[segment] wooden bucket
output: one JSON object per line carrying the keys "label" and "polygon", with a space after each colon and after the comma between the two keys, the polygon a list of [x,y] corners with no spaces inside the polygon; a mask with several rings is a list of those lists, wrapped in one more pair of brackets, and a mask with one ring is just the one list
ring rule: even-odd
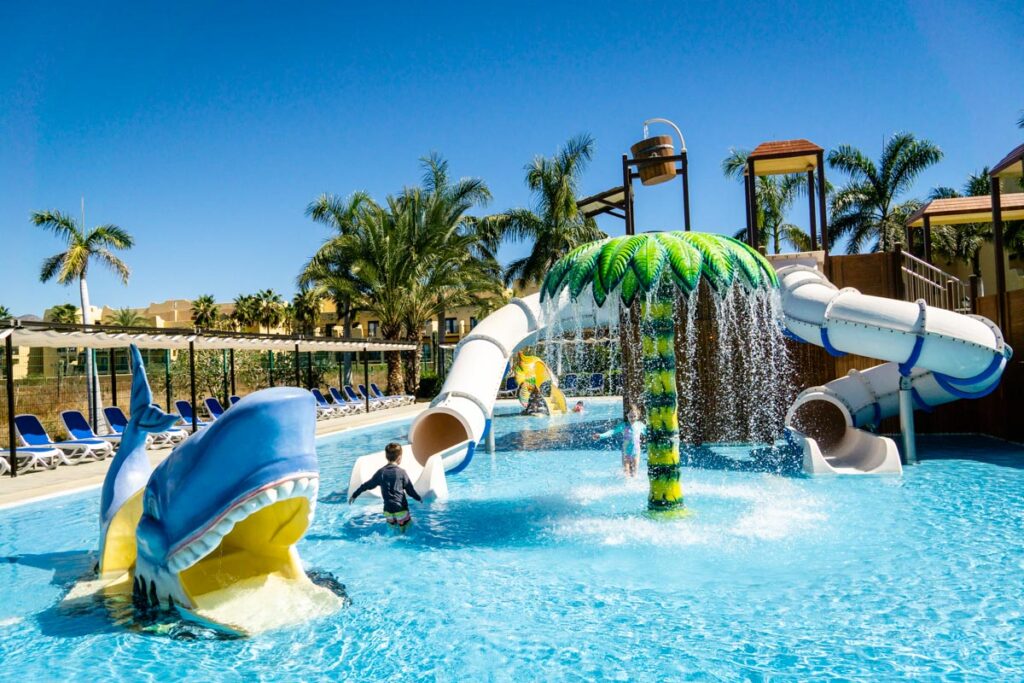
{"label": "wooden bucket", "polygon": [[[670,156],[674,155],[674,144],[671,136],[664,135],[646,138],[631,146],[631,153],[635,159],[644,159]],[[673,179],[676,174],[676,166],[674,162],[667,161],[656,163],[644,164],[639,166],[639,174],[643,185],[647,186],[659,184]]]}

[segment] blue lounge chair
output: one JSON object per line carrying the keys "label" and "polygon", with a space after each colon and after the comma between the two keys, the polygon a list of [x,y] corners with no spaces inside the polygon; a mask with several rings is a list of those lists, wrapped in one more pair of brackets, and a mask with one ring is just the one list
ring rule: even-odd
{"label": "blue lounge chair", "polygon": [[370,387],[372,396],[385,399],[389,398],[394,399],[398,399],[400,404],[410,404],[415,403],[415,396],[409,395],[385,395],[376,384],[371,382]]}
{"label": "blue lounge chair", "polygon": [[221,417],[224,413],[225,409],[216,397],[208,397],[204,399],[204,404],[211,418],[215,420]]}
{"label": "blue lounge chair", "polygon": [[331,405],[326,399],[319,388],[314,387],[310,390],[316,401],[318,416],[327,418],[334,417],[338,417],[348,413],[350,409],[347,405],[343,406],[337,405]]}
{"label": "blue lounge chair", "polygon": [[[351,385],[345,385],[343,388],[346,396],[348,397],[350,401],[360,403],[366,406],[366,398],[356,392]],[[369,400],[369,410],[377,410],[385,407],[385,404],[379,401]]]}
{"label": "blue lounge chair", "polygon": [[590,383],[586,390],[586,393],[591,394],[604,393],[605,379],[603,373],[592,373],[590,376]]}
{"label": "blue lounge chair", "polygon": [[[183,400],[179,400],[174,402],[182,421],[187,426],[191,426],[194,415],[192,405],[189,401]],[[197,419],[196,417],[196,423],[197,427],[204,427],[211,423]]]}
{"label": "blue lounge chair", "polygon": [[578,376],[575,374],[568,374],[559,382],[559,387],[564,393],[569,394],[578,391]]}
{"label": "blue lounge chair", "polygon": [[518,384],[513,376],[509,376],[505,380],[503,387],[499,389],[498,396],[502,398],[510,398],[515,396],[518,389]]}
{"label": "blue lounge chair", "polygon": [[351,412],[361,412],[365,410],[365,406],[363,402],[350,400],[338,389],[332,386],[328,388],[330,394],[337,406],[348,406]]}
{"label": "blue lounge chair", "polygon": [[238,395],[232,395],[229,397],[229,401],[231,405],[237,404],[241,399]]}
{"label": "blue lounge chair", "polygon": [[[169,446],[179,443],[187,438],[188,434],[185,430],[179,427],[174,427],[163,432],[152,433],[148,435],[151,439],[150,443],[155,446]],[[129,420],[120,407],[114,406],[107,406],[103,410],[108,425],[113,433],[122,434]]]}
{"label": "blue lounge chair", "polygon": [[397,397],[390,398],[388,397],[378,397],[372,392],[368,391],[365,385],[359,383],[358,388],[360,397],[369,397],[371,402],[377,402],[386,407],[394,407],[400,404],[401,400]]}
{"label": "blue lounge chair", "polygon": [[97,435],[82,413],[77,410],[67,410],[60,413],[61,420],[66,431],[73,439],[77,440],[100,439],[109,442],[112,446],[116,447],[120,445],[121,435],[116,433],[105,435]]}
{"label": "blue lounge chair", "polygon": [[[18,447],[17,454],[18,472],[25,472],[43,469],[54,469],[61,460],[61,453],[57,448],[39,447]],[[0,477],[10,472],[10,451],[3,448],[0,452]]]}
{"label": "blue lounge chair", "polygon": [[110,443],[99,439],[72,440],[55,442],[50,438],[37,416],[30,414],[15,415],[15,423],[17,435],[23,445],[58,449],[60,453],[60,463],[66,464],[87,459],[101,460],[114,451]]}

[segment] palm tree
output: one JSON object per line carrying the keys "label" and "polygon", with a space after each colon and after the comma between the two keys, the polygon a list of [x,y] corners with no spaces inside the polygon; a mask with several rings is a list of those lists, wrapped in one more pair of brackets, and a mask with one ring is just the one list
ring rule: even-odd
{"label": "palm tree", "polygon": [[0,320],[4,320],[9,319],[13,317],[9,309],[5,306],[0,305]]}
{"label": "palm tree", "polygon": [[200,296],[192,302],[191,312],[193,325],[199,328],[212,328],[216,327],[220,317],[219,309],[212,295],[207,294]]}
{"label": "palm tree", "polygon": [[147,320],[135,310],[128,308],[119,308],[110,319],[109,323],[121,327],[140,327],[145,325]]}
{"label": "palm tree", "polygon": [[555,264],[546,277],[541,290],[542,299],[555,298],[566,288],[572,299],[578,299],[588,288],[599,308],[612,300],[627,308],[640,300],[643,364],[648,424],[646,436],[650,487],[648,506],[651,511],[671,511],[683,507],[683,496],[680,481],[678,409],[676,378],[674,298],[677,290],[685,295],[695,291],[702,281],[707,282],[711,290],[723,296],[737,283],[748,289],[767,289],[778,285],[774,270],[768,262],[749,246],[733,238],[712,234],[682,231],[651,233],[606,239],[576,248]]}
{"label": "palm tree", "polygon": [[858,253],[866,247],[873,251],[887,251],[901,238],[907,218],[921,205],[917,199],[901,200],[919,174],[942,159],[942,151],[930,141],[918,139],[911,133],[899,133],[886,140],[878,164],[867,158],[860,150],[844,144],[827,154],[830,167],[846,172],[851,177],[848,183],[833,196],[830,229],[831,241],[841,236],[849,238],[847,253]]}
{"label": "palm tree", "polygon": [[[332,229],[333,233],[305,265],[298,278],[299,288],[315,288],[334,301],[337,316],[342,325],[343,337],[351,338],[353,317],[356,311],[352,304],[354,295],[348,275],[348,264],[338,259],[339,253],[331,247],[332,238],[350,233],[357,229],[364,207],[376,206],[366,192],[356,192],[344,199],[331,194],[323,194],[307,206],[306,215]],[[345,383],[351,383],[352,353],[344,352],[343,357]]]}
{"label": "palm tree", "polygon": [[582,174],[593,155],[594,142],[591,136],[585,134],[572,137],[552,158],[536,157],[526,168],[526,183],[534,196],[534,209],[512,209],[490,221],[490,229],[494,235],[492,242],[501,239],[522,240],[533,242],[530,255],[510,262],[505,271],[505,282],[523,287],[528,283],[539,283],[557,260],[577,246],[605,237],[593,219],[582,216],[577,207],[578,190]]}
{"label": "palm tree", "polygon": [[[129,249],[135,244],[132,235],[116,225],[108,224],[97,226],[87,231],[84,226],[80,226],[73,217],[55,210],[32,212],[31,217],[32,224],[50,231],[66,242],[67,249],[44,260],[40,273],[40,281],[45,283],[54,278],[61,284],[68,285],[76,279],[79,283],[83,324],[92,324],[87,282],[87,274],[91,263],[96,260],[113,271],[123,283],[127,284],[131,270],[120,258],[113,253],[112,249]],[[99,381],[93,370],[93,353],[90,349],[86,354],[86,370],[87,384],[95,397],[96,411],[100,410],[102,403],[99,390]],[[96,418],[92,413],[93,401],[89,401],[91,418]]]}
{"label": "palm tree", "polygon": [[323,293],[315,289],[302,289],[294,296],[291,305],[291,310],[298,334],[313,336],[319,320],[321,302],[324,297]]}
{"label": "palm tree", "polygon": [[[808,250],[810,246],[810,236],[798,226],[786,221],[786,215],[797,198],[807,192],[806,177],[799,173],[776,176],[761,176],[756,178],[755,193],[757,207],[756,218],[758,233],[758,243],[766,246],[771,242],[775,254],[780,253],[782,241],[788,242],[799,251]],[[743,182],[749,151],[732,149],[729,154],[722,162],[722,171],[726,177]],[[733,236],[741,239],[747,231],[743,228]]]}
{"label": "palm tree", "polygon": [[60,304],[50,308],[47,316],[50,321],[62,324],[77,324],[81,322],[78,307],[72,304]]}
{"label": "palm tree", "polygon": [[271,289],[266,289],[260,291],[254,295],[255,319],[258,324],[266,327],[267,334],[269,334],[272,327],[280,324],[283,320],[283,306],[284,302],[282,296]]}
{"label": "palm tree", "polygon": [[[448,162],[434,152],[420,160],[423,171],[422,185],[426,196],[423,204],[425,229],[434,235],[436,253],[445,252],[446,258],[428,263],[435,294],[429,301],[436,310],[439,345],[443,342],[447,306],[456,305],[455,299],[464,299],[468,287],[477,287],[477,292],[494,291],[500,283],[485,272],[492,271],[500,274],[500,268],[494,254],[493,236],[486,229],[488,218],[480,220],[468,214],[475,208],[485,206],[491,201],[491,193],[485,182],[478,178],[464,178],[454,182],[450,178]],[[427,320],[420,326],[418,316],[413,315],[407,325],[408,339],[417,343],[416,350],[409,359],[409,368],[412,372],[406,375],[407,393],[414,393],[419,383],[420,354],[419,335]],[[440,369],[440,356],[435,350],[435,358]],[[429,303],[420,299],[419,304]]]}
{"label": "palm tree", "polygon": [[234,309],[231,314],[231,318],[243,332],[245,328],[257,325],[257,305],[254,295],[239,295],[234,300]]}

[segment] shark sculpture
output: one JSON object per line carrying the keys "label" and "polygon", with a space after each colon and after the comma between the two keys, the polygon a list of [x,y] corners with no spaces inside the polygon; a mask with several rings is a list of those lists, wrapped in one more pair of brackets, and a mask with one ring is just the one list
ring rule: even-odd
{"label": "shark sculpture", "polygon": [[136,604],[144,608],[176,609],[186,618],[230,633],[247,634],[296,623],[335,611],[344,604],[342,596],[311,582],[303,568],[295,544],[301,539],[313,518],[320,474],[315,449],[315,408],[313,395],[299,388],[266,389],[246,396],[210,426],[191,436],[151,472],[145,450],[146,432],[165,430],[176,419],[150,403],[152,399],[139,352],[133,345],[132,416],[104,485],[101,511],[100,578],[123,581],[131,587]]}

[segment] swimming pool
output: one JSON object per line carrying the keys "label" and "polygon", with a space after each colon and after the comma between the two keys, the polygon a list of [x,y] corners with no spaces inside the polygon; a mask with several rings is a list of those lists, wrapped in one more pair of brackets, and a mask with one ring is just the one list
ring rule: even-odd
{"label": "swimming pool", "polygon": [[[56,607],[67,585],[92,566],[97,533],[98,491],[0,511],[0,658],[5,676],[23,681],[111,677],[122,680],[309,680],[318,678],[376,680],[638,680],[702,678],[961,678],[1021,679],[1024,668],[1024,448],[975,437],[921,437],[921,463],[898,478],[805,478],[746,471],[742,460],[727,469],[684,469],[689,518],[662,523],[645,516],[647,481],[622,479],[614,443],[595,445],[590,439],[620,408],[595,402],[588,414],[546,419],[506,416],[495,419],[498,453],[482,453],[450,483],[452,501],[422,509],[413,502],[414,527],[405,538],[386,534],[378,507],[322,502],[300,550],[309,566],[334,573],[347,587],[353,605],[332,618],[244,640],[210,639],[173,626],[138,628],[125,611],[101,606],[69,615]],[[397,422],[321,440],[322,498],[345,486],[353,459],[405,434],[409,423]],[[743,449],[726,447],[721,454],[743,458]]]}

